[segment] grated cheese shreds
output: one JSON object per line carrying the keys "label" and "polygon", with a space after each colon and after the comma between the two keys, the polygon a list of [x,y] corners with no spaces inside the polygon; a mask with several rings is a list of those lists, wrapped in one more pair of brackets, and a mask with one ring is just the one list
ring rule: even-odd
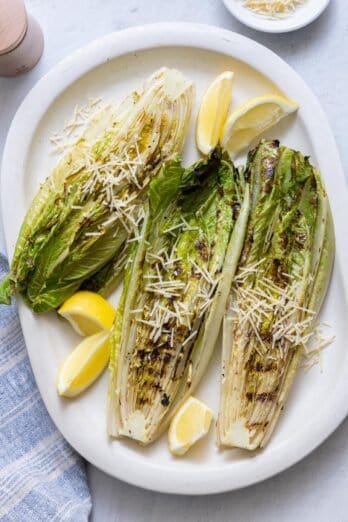
{"label": "grated cheese shreds", "polygon": [[[192,331],[191,316],[194,315],[193,309],[197,311],[200,319],[206,314],[213,301],[212,297],[218,283],[218,278],[214,280],[205,268],[201,268],[191,259],[192,265],[195,269],[196,279],[199,283],[199,288],[192,303],[190,293],[190,278],[185,281],[172,279],[172,275],[181,259],[177,254],[175,244],[168,257],[167,251],[160,251],[156,254],[147,251],[147,259],[153,267],[151,273],[144,276],[147,283],[144,290],[147,294],[153,294],[157,297],[152,302],[152,307],[148,312],[147,317],[156,317],[156,322],[139,319],[136,321],[152,327],[152,339],[157,340],[164,334],[165,341],[171,345],[173,344],[175,332],[182,325],[188,329],[188,336],[182,345],[184,346],[193,338]],[[187,222],[184,229],[180,223],[182,230],[192,231],[194,227],[187,227]],[[170,328],[163,328],[166,323]],[[166,234],[172,231],[167,229]],[[191,310],[187,309],[190,303]]]}
{"label": "grated cheese shreds", "polygon": [[108,107],[108,105],[103,103],[101,97],[95,98],[89,97],[86,103],[82,105],[76,105],[71,116],[65,123],[61,132],[54,132],[49,140],[52,147],[51,154],[62,154],[72,147],[81,134],[83,133],[91,119],[97,112]]}
{"label": "grated cheese shreds", "polygon": [[306,2],[306,0],[244,0],[244,6],[257,14],[265,16],[272,18],[280,18],[288,16],[295,11],[295,9]]}
{"label": "grated cheese shreds", "polygon": [[323,327],[331,327],[326,323],[321,323],[314,328],[310,335],[310,337],[304,347],[303,358],[301,365],[302,368],[304,368],[306,372],[318,364],[320,366],[320,370],[323,371],[322,364],[322,352],[328,347],[335,341],[335,335],[328,335],[323,331]]}
{"label": "grated cheese shreds", "polygon": [[[320,352],[335,340],[333,336],[324,336],[321,331],[321,325],[311,328],[316,312],[298,304],[296,297],[299,281],[293,281],[294,277],[283,273],[293,284],[286,289],[276,285],[268,278],[263,276],[260,266],[266,259],[262,259],[253,265],[242,269],[234,281],[232,291],[234,295],[234,303],[230,310],[235,313],[233,321],[239,330],[244,330],[244,335],[250,338],[250,335],[255,335],[259,344],[255,343],[255,348],[261,356],[268,353],[272,357],[279,357],[283,359],[287,351],[294,346],[302,347],[304,358],[310,361],[311,366],[320,362]],[[268,349],[263,342],[261,334],[262,326],[265,320],[271,313],[276,319],[272,320],[268,328],[270,336]],[[246,284],[249,274],[259,273],[258,285],[254,286]]]}

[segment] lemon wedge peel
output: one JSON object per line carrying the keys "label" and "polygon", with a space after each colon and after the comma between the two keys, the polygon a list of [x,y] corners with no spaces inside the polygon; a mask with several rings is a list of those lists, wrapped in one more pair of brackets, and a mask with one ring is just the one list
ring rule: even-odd
{"label": "lemon wedge peel", "polygon": [[227,119],[222,132],[221,142],[221,146],[229,152],[232,157],[236,157],[238,153],[248,148],[251,142],[286,116],[298,110],[299,104],[294,101],[278,95],[270,94],[254,97],[245,102],[235,109]]}
{"label": "lemon wedge peel", "polygon": [[110,332],[103,331],[86,338],[66,357],[61,366],[57,377],[56,384],[57,390],[59,395],[71,398],[77,396],[86,389],[96,380],[106,367],[109,360],[110,350]]}
{"label": "lemon wedge peel", "polygon": [[173,418],[170,425],[168,433],[169,448],[171,453],[176,456],[182,456],[199,440],[207,434],[210,428],[213,417],[213,411],[205,404],[201,401],[191,396],[184,403],[179,409]]}
{"label": "lemon wedge peel", "polygon": [[65,318],[79,335],[84,336],[90,336],[102,331],[109,330],[113,324],[116,312],[113,306],[99,294],[88,291],[79,291],[69,298],[58,310],[58,314]]}
{"label": "lemon wedge peel", "polygon": [[227,116],[231,100],[234,73],[230,71],[225,71],[218,76],[209,86],[204,95],[198,114],[196,132],[196,141],[197,147],[202,154],[207,155],[216,147],[221,137],[222,132]]}

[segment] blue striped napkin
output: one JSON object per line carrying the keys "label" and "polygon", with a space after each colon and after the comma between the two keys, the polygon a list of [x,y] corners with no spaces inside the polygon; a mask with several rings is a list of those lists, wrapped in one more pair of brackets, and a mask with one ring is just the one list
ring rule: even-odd
{"label": "blue striped napkin", "polygon": [[[0,306],[0,521],[36,522],[61,521],[81,522],[87,520],[91,509],[91,500],[87,483],[84,463],[58,432],[49,416],[38,391],[30,365],[15,305],[7,306]],[[6,260],[0,255],[0,278],[3,278],[8,268]]]}

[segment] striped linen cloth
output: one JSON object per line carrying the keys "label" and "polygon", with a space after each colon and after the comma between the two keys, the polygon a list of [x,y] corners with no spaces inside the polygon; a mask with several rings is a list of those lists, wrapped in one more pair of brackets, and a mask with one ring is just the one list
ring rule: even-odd
{"label": "striped linen cloth", "polygon": [[[0,521],[13,522],[39,522],[60,521],[82,522],[88,520],[91,507],[91,500],[87,483],[84,463],[59,433],[51,420],[43,403],[36,385],[27,354],[15,305],[7,306],[0,305]],[[7,263],[4,257],[0,255],[0,278],[2,279],[7,271]]]}

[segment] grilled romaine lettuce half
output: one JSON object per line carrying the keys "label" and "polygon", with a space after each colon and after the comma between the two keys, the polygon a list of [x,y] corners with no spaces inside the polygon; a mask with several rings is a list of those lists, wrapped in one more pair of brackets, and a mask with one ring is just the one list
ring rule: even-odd
{"label": "grilled romaine lettuce half", "polygon": [[332,268],[334,249],[334,232],[328,200],[319,173],[301,153],[279,145],[277,141],[265,141],[249,154],[246,175],[251,187],[251,210],[245,242],[230,296],[224,322],[223,336],[222,379],[218,424],[218,443],[223,446],[244,448],[251,450],[265,446],[272,433],[290,390],[302,356],[304,348],[311,335],[314,322],[325,295]]}
{"label": "grilled romaine lettuce half", "polygon": [[143,203],[150,180],[158,174],[162,162],[181,150],[188,128],[193,100],[193,86],[178,71],[163,68],[146,81],[140,92],[134,92],[116,107],[104,108],[94,116],[83,135],[59,163],[40,188],[27,213],[20,231],[12,261],[10,273],[0,286],[0,303],[9,303],[13,294],[20,293],[35,312],[43,312],[57,307],[80,287],[86,279],[95,290],[108,290],[118,275],[127,257],[126,240],[137,231],[137,226],[143,215]]}
{"label": "grilled romaine lettuce half", "polygon": [[248,216],[250,199],[247,186],[242,201],[237,173],[227,155],[215,151],[208,160],[199,162],[187,170],[182,169],[179,160],[167,163],[160,177],[153,181],[149,193],[149,208],[139,242],[132,256],[133,261],[128,268],[121,303],[113,332],[113,347],[110,366],[109,415],[108,429],[110,436],[126,436],[144,444],[150,443],[158,437],[181,402],[195,389],[207,366],[218,335],[232,278],[241,252]]}

